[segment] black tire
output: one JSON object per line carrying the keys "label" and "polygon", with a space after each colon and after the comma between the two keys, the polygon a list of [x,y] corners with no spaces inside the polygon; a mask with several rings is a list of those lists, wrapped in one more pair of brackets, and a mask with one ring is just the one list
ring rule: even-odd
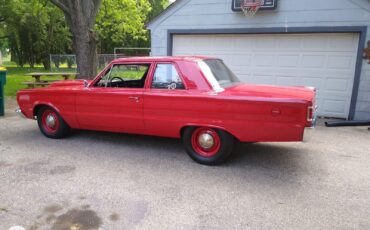
{"label": "black tire", "polygon": [[[60,115],[58,115],[60,114],[50,107],[46,106],[40,108],[37,113],[37,117],[38,125],[40,130],[46,137],[54,139],[60,139],[65,137],[69,135],[71,130],[69,126],[63,119]],[[55,124],[54,127],[51,127],[46,124],[45,119],[48,115],[52,116],[54,120]]]}
{"label": "black tire", "polygon": [[[218,129],[203,127],[187,127],[183,133],[182,138],[183,143],[186,151],[191,158],[195,161],[201,164],[206,165],[217,165],[223,163],[230,156],[232,152],[235,139],[232,135],[222,130]],[[209,156],[205,156],[205,154],[201,153],[202,149],[196,149],[200,147],[194,146],[193,139],[194,141],[194,136],[197,137],[197,132],[199,132],[199,129],[210,130],[208,131],[218,135],[219,145]]]}

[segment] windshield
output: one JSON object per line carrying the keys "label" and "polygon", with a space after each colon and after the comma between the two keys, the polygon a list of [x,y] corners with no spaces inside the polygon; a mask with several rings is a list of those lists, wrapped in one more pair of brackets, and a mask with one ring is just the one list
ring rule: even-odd
{"label": "windshield", "polygon": [[211,59],[207,60],[204,60],[198,63],[205,76],[209,82],[215,90],[222,90],[222,88],[228,87],[235,84],[240,82],[240,81],[232,71],[224,64],[222,60],[216,59]]}

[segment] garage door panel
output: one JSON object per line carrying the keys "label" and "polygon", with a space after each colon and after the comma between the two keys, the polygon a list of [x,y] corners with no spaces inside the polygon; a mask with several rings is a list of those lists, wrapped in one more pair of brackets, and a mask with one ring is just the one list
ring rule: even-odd
{"label": "garage door panel", "polygon": [[328,68],[337,69],[345,69],[352,68],[350,67],[354,64],[353,62],[354,58],[353,55],[330,55],[328,58]]}
{"label": "garage door panel", "polygon": [[277,79],[277,84],[283,86],[297,86],[301,85],[301,83],[300,79],[295,76],[278,76]]}
{"label": "garage door panel", "polygon": [[348,79],[332,78],[328,78],[327,80],[326,78],[325,89],[325,90],[330,91],[336,91],[343,92],[343,91],[347,92],[350,90],[348,90],[350,86],[350,82]]}
{"label": "garage door panel", "polygon": [[323,89],[318,92],[319,96],[325,98],[330,99],[334,99],[347,100],[348,96],[349,95],[345,92],[337,91],[325,90]]}
{"label": "garage door panel", "polygon": [[301,36],[297,36],[293,35],[291,36],[287,35],[289,36],[282,36],[281,39],[278,39],[278,50],[283,51],[292,50],[296,50],[301,47],[302,41]]}
{"label": "garage door panel", "polygon": [[276,85],[275,77],[271,76],[273,75],[263,74],[254,74],[252,75],[250,81],[251,79],[252,84],[272,84]]}
{"label": "garage door panel", "polygon": [[301,62],[301,66],[305,68],[311,68],[322,69],[325,64],[325,62],[326,56],[322,55],[302,55]]}
{"label": "garage door panel", "polygon": [[302,50],[315,51],[322,51],[327,49],[328,43],[328,38],[326,35],[325,37],[314,35],[306,35],[302,37]]}
{"label": "garage door panel", "polygon": [[303,75],[301,78],[301,85],[304,85],[314,87],[318,90],[320,90],[322,86],[322,78],[318,77],[306,76]]}
{"label": "garage door panel", "polygon": [[256,54],[252,60],[252,62],[253,66],[260,67],[273,67],[274,63],[274,59],[275,57],[271,55],[267,54]]}
{"label": "garage door panel", "polygon": [[235,54],[233,55],[232,56],[232,65],[235,66],[235,70],[236,69],[241,66],[241,67],[245,66],[246,67],[251,65],[252,63],[251,64],[252,59],[252,55],[250,54],[244,54],[246,55],[240,54]]}
{"label": "garage door panel", "polygon": [[340,34],[340,36],[334,35],[332,35],[333,39],[330,39],[329,45],[329,49],[334,49],[337,51],[342,51],[353,52],[354,49],[357,49],[358,45],[358,38],[357,36],[353,36],[353,34]]}
{"label": "garage door panel", "polygon": [[284,67],[293,68],[297,68],[298,64],[299,64],[299,60],[300,56],[296,54],[294,55],[280,55],[277,57],[278,61],[278,67]]}
{"label": "garage door panel", "polygon": [[324,112],[332,114],[342,114],[346,112],[346,110],[345,101],[339,100],[335,100],[325,99],[323,103]]}
{"label": "garage door panel", "polygon": [[231,42],[227,43],[226,44],[224,39],[214,39],[210,42],[214,43],[211,45],[213,45],[213,49],[216,51],[224,51],[229,52],[234,48],[234,44]]}
{"label": "garage door panel", "polygon": [[257,39],[255,39],[255,47],[254,45],[253,49],[258,50],[268,50],[275,49],[276,47],[276,39],[275,39],[272,37],[260,37]]}
{"label": "garage door panel", "polygon": [[[252,50],[253,46],[254,39],[251,37],[249,38],[239,37],[238,36],[236,37],[229,42],[232,43],[234,47],[234,50],[238,52],[250,52]],[[224,39],[223,40],[224,42]]]}
{"label": "garage door panel", "polygon": [[317,102],[319,106],[319,115],[324,116],[344,118],[348,117],[353,84],[359,38],[359,34],[341,34],[337,33],[323,34],[295,34],[221,35],[175,35],[173,41],[173,55],[208,55],[222,58],[225,62],[239,77],[243,81],[254,84],[295,85],[315,86],[318,90]]}

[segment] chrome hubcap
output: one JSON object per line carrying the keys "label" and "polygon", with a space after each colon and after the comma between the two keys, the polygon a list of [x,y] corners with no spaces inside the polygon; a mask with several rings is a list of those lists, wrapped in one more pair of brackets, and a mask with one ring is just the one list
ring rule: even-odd
{"label": "chrome hubcap", "polygon": [[46,125],[51,128],[55,127],[56,121],[54,116],[50,115],[49,114],[46,118]]}
{"label": "chrome hubcap", "polygon": [[214,145],[214,140],[213,136],[207,133],[206,133],[199,135],[198,141],[199,145],[204,149],[211,149]]}

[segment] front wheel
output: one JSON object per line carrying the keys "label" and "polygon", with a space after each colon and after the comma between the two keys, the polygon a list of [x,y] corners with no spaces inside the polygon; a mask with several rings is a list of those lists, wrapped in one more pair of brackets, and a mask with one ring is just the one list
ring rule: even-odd
{"label": "front wheel", "polygon": [[225,161],[231,153],[233,148],[234,140],[233,136],[226,132],[222,130],[212,128],[204,127],[188,127],[184,132],[182,138],[185,148],[189,156],[195,161],[201,164],[208,165],[216,165],[221,163]]}
{"label": "front wheel", "polygon": [[68,125],[58,113],[53,109],[49,107],[43,107],[41,108],[40,108],[37,114],[37,119],[40,130],[45,136],[49,138],[58,139],[66,137],[70,132],[70,128]]}

